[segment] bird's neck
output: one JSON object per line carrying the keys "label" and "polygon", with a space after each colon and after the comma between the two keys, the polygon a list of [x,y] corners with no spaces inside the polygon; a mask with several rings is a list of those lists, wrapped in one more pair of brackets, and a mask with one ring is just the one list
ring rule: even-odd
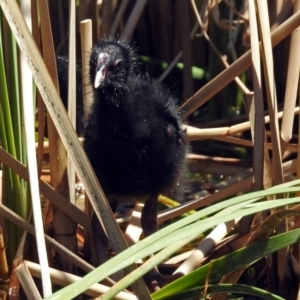
{"label": "bird's neck", "polygon": [[120,88],[116,89],[116,88],[112,86],[109,86],[97,91],[98,95],[98,101],[97,101],[101,108],[105,110],[112,110],[116,113],[119,111],[121,113],[123,107],[124,101],[121,101],[127,98],[127,89],[125,88]]}
{"label": "bird's neck", "polygon": [[92,112],[93,118],[104,131],[110,131],[112,136],[119,137],[123,137],[128,135],[133,130],[132,125],[133,127],[131,115],[134,111],[131,104],[128,95],[127,89],[118,89],[118,90],[106,88],[97,92],[96,99],[97,99],[94,103]]}

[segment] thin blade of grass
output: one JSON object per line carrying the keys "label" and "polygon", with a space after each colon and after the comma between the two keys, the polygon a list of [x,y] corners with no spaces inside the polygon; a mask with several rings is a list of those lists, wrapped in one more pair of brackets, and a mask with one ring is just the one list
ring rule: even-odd
{"label": "thin blade of grass", "polygon": [[[81,278],[77,276],[69,273],[64,272],[51,268],[49,268],[51,277],[53,283],[56,284],[60,286],[64,286],[77,281]],[[90,297],[96,297],[100,294],[105,293],[110,287],[104,286],[106,285],[96,283],[83,293]],[[40,265],[37,264],[29,261],[25,261],[24,263],[29,270],[30,274],[35,277],[39,278],[41,277],[40,270]],[[115,300],[137,300],[138,298],[134,295],[130,293],[124,292],[120,292],[120,293],[116,295]],[[30,299],[32,298],[27,298]]]}
{"label": "thin blade of grass", "polygon": [[[75,4],[75,0],[70,0],[69,7],[70,7],[69,12],[69,46],[68,63],[69,61],[68,70],[68,115],[74,128],[76,128],[76,117],[77,107],[76,100],[77,98],[76,91],[76,33],[75,29],[76,25]],[[75,204],[75,171],[74,166],[69,156],[67,162],[68,181],[69,191],[69,195],[71,203]]]}
{"label": "thin blade of grass", "polygon": [[82,68],[82,83],[83,103],[84,107],[83,110],[84,116],[83,116],[85,121],[86,121],[93,101],[92,96],[93,94],[90,86],[89,79],[89,57],[92,47],[92,21],[90,20],[85,20],[80,23],[81,43],[81,50],[82,56],[81,54]]}
{"label": "thin blade of grass", "polygon": [[[286,87],[284,99],[284,109],[283,107],[284,114],[282,119],[281,130],[281,143],[282,155],[285,152],[287,145],[290,140],[292,136],[292,132],[294,119],[294,108],[296,103],[297,95],[297,91],[299,83],[300,57],[297,52],[300,47],[300,29],[294,31],[291,35],[290,50],[289,55],[288,68],[286,82]],[[294,14],[300,10],[300,1],[294,1]]]}
{"label": "thin blade of grass", "polygon": [[272,173],[275,184],[279,184],[283,182],[282,160],[280,144],[279,127],[277,116],[277,102],[276,95],[275,78],[273,64],[273,56],[269,19],[268,7],[266,1],[256,1],[256,5],[258,17],[258,24],[262,42],[261,44],[262,56],[262,60],[264,68],[264,75],[268,108],[270,119],[271,137],[273,146]]}
{"label": "thin blade of grass", "polygon": [[[27,64],[25,57],[21,53],[21,66],[23,106],[23,114],[25,129],[27,155],[31,195],[33,216],[35,227],[37,246],[38,257],[41,264],[43,266],[41,270],[42,274],[42,285],[44,298],[52,294],[52,286],[49,271],[48,259],[44,236],[44,232],[43,219],[41,209],[40,191],[39,191],[37,166],[35,142],[35,131],[34,127],[35,121],[33,101],[32,80],[31,72]],[[22,9],[30,12],[31,11],[28,7],[29,2],[22,2]],[[29,19],[31,27],[31,16],[27,14],[27,23]]]}
{"label": "thin blade of grass", "polygon": [[263,188],[264,158],[265,139],[264,116],[263,99],[262,88],[261,75],[260,58],[259,41],[257,24],[254,1],[250,0],[249,3],[249,12],[250,34],[252,65],[253,86],[254,92],[254,98],[251,105],[250,114],[252,117],[251,131],[252,133],[252,140],[254,145],[253,154],[253,169],[254,183],[253,190],[259,190]]}
{"label": "thin blade of grass", "polygon": [[212,284],[210,285],[204,286],[200,288],[191,289],[184,292],[179,292],[178,294],[169,296],[162,298],[165,300],[169,300],[188,299],[190,300],[203,299],[203,295],[206,295],[214,293],[224,293],[229,294],[236,293],[240,293],[244,295],[250,295],[255,297],[255,299],[278,300],[285,300],[281,297],[267,291],[251,286],[244,285],[240,284]]}

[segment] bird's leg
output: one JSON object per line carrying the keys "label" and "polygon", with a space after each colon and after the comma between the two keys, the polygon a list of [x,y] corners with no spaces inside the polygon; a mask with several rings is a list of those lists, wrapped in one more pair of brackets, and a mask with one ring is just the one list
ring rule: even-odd
{"label": "bird's leg", "polygon": [[[95,213],[92,218],[93,237],[96,254],[97,260],[96,266],[97,265],[101,264],[107,261],[108,255],[109,242],[108,238],[97,217]],[[115,212],[117,207],[117,200],[113,197],[108,197],[108,200],[110,205],[113,212]]]}
{"label": "bird's leg", "polygon": [[[145,237],[149,236],[157,231],[157,201],[158,195],[150,195],[144,205],[141,216],[141,223],[144,234]],[[149,287],[155,291],[159,289],[160,288],[160,284],[159,284],[161,276],[161,275],[156,267],[154,269],[147,274],[146,273],[145,280],[148,286]]]}
{"label": "bird's leg", "polygon": [[107,257],[109,241],[95,213],[92,218],[93,238],[94,245],[96,254],[96,261],[91,262],[96,266],[99,265],[107,261]]}
{"label": "bird's leg", "polygon": [[146,237],[156,232],[157,230],[157,201],[158,195],[150,195],[146,201],[143,208],[141,218],[141,222],[142,228]]}
{"label": "bird's leg", "polygon": [[[146,202],[142,211],[141,219],[141,223],[144,233],[146,237],[157,231],[157,203],[158,195],[150,195]],[[146,274],[144,278],[146,282],[148,287],[155,291],[159,290],[163,286],[177,279],[182,276],[181,274],[171,275],[161,275],[157,267],[151,271],[147,274]]]}

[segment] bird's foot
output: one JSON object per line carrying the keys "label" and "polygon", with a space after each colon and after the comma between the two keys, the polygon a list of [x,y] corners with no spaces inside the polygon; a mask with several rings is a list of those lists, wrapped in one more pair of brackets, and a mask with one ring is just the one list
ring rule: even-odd
{"label": "bird's foot", "polygon": [[163,275],[155,268],[144,276],[144,281],[145,279],[146,284],[151,291],[152,292],[158,291],[159,289],[168,284],[181,277],[183,275],[178,273],[177,274],[167,275]]}

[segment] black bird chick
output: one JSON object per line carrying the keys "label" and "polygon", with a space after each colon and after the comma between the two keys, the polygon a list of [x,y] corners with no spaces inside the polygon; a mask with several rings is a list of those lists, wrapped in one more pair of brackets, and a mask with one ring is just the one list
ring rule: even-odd
{"label": "black bird chick", "polygon": [[176,101],[164,87],[156,81],[139,73],[136,54],[133,49],[123,40],[105,39],[95,45],[92,50],[90,60],[90,77],[93,88],[93,103],[86,127],[84,147],[93,168],[105,193],[108,197],[113,210],[117,207],[110,195],[134,197],[138,199],[147,196],[141,219],[144,235],[148,236],[157,230],[157,198],[160,193],[169,194],[176,190],[177,185],[185,166],[186,145],[184,139],[185,134],[181,124],[180,113],[177,108]]}
{"label": "black bird chick", "polygon": [[167,89],[147,75],[141,75],[138,69],[136,53],[124,40],[104,39],[95,45],[92,50],[90,60],[90,77],[94,95],[94,102],[92,106],[86,129],[84,147],[96,174],[106,194],[111,195],[142,197],[146,195],[150,195],[142,214],[142,224],[145,236],[154,233],[156,226],[156,208],[157,196],[161,193],[169,193],[175,190],[183,170],[186,152],[186,145],[184,141],[184,132],[181,125],[180,113],[176,105],[176,99],[172,97]]}

